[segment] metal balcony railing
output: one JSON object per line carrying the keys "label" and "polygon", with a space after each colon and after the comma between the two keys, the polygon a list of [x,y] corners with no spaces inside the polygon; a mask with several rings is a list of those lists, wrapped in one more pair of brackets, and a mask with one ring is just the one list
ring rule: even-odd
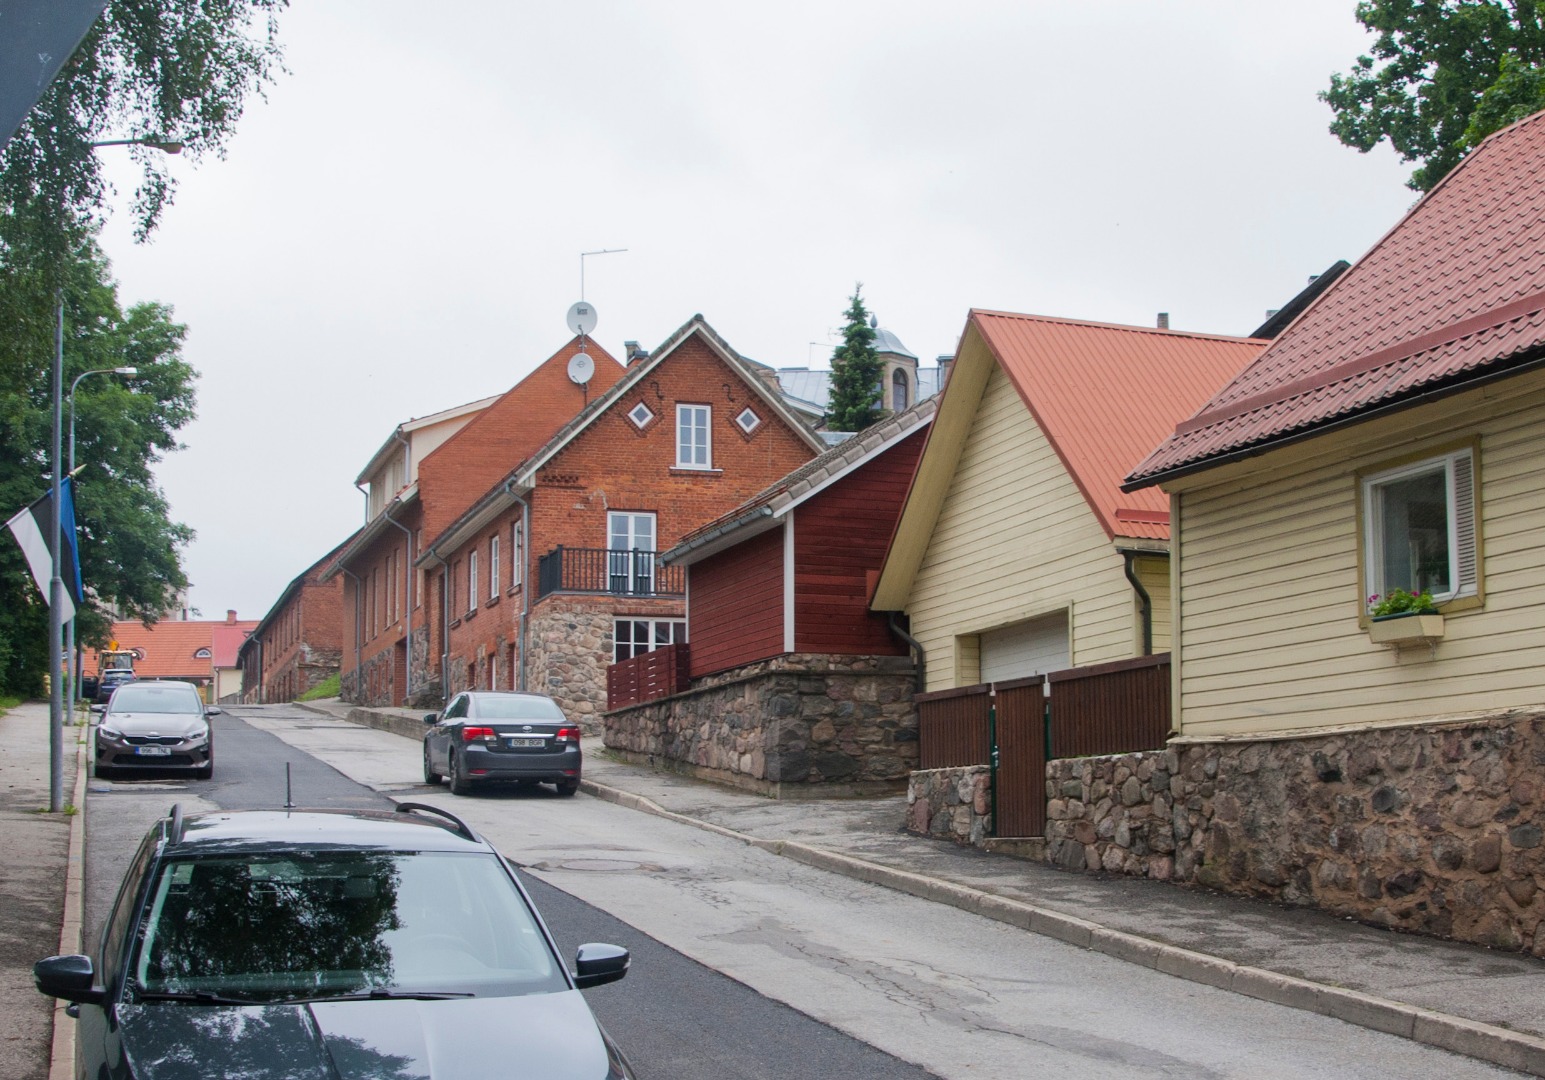
{"label": "metal balcony railing", "polygon": [[659,564],[657,553],[643,550],[571,548],[560,545],[538,559],[538,598],[559,592],[622,595],[638,597],[680,597],[685,595],[685,572],[683,567],[664,567]]}

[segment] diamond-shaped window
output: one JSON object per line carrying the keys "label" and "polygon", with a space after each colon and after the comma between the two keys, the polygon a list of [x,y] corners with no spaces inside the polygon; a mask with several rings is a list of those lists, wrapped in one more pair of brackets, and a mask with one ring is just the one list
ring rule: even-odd
{"label": "diamond-shaped window", "polygon": [[654,418],[654,413],[642,402],[638,402],[627,415],[637,428],[642,429],[648,425]]}
{"label": "diamond-shaped window", "polygon": [[742,410],[736,418],[736,422],[743,432],[749,434],[753,432],[762,424],[762,419],[749,407]]}

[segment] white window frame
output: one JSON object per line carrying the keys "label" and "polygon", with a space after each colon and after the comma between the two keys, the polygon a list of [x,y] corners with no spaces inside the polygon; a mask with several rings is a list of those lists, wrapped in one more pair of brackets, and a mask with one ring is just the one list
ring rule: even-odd
{"label": "white window frame", "polygon": [[639,400],[627,414],[628,419],[641,431],[645,428],[654,420],[655,415],[645,402]]}
{"label": "white window frame", "polygon": [[657,516],[654,512],[632,511],[609,511],[607,524],[608,572],[608,590],[615,593],[653,595],[658,532]]}
{"label": "white window frame", "polygon": [[[685,643],[687,626],[685,618],[637,618],[639,617],[614,616],[613,662],[621,662],[668,645]],[[633,627],[641,624],[645,626],[645,641],[640,643],[633,640]],[[624,635],[620,632],[625,624],[628,628],[627,641],[629,656],[620,655]],[[641,643],[645,647],[638,648]],[[668,640],[661,640],[662,636]]]}
{"label": "white window frame", "polygon": [[478,602],[478,553],[475,548],[468,551],[468,606],[467,610],[469,614],[477,610]]}
{"label": "white window frame", "polygon": [[511,588],[523,585],[523,573],[525,561],[523,518],[514,522],[511,527],[512,543],[512,563]]}
{"label": "white window frame", "polygon": [[496,532],[489,538],[489,600],[498,599],[500,591],[500,571],[499,552],[500,542],[499,537]]}
{"label": "white window frame", "polygon": [[736,416],[735,421],[737,425],[745,435],[751,435],[762,426],[764,420],[748,405]]}
{"label": "white window frame", "polygon": [[708,470],[712,469],[712,406],[704,404],[687,404],[679,403],[676,407],[677,418],[676,431],[676,467],[682,469]]}
{"label": "white window frame", "polygon": [[1474,446],[1467,446],[1363,475],[1360,480],[1360,507],[1363,529],[1363,596],[1385,595],[1394,587],[1414,590],[1412,582],[1386,582],[1383,564],[1383,514],[1378,492],[1388,484],[1442,471],[1444,481],[1447,531],[1448,577],[1450,589],[1433,595],[1434,602],[1443,603],[1479,596],[1481,583],[1477,454]]}

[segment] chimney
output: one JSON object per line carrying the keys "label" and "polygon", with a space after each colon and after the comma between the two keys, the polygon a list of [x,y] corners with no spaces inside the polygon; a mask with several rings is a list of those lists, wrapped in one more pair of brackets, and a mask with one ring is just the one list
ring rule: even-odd
{"label": "chimney", "polygon": [[939,378],[939,387],[941,391],[948,377],[949,372],[955,358],[952,354],[942,354],[937,356],[936,363],[940,373]]}
{"label": "chimney", "polygon": [[237,612],[233,609],[228,609],[227,611],[226,624],[234,624],[237,620]]}
{"label": "chimney", "polygon": [[1161,330],[1166,330],[1170,329],[1170,317],[1168,312],[1159,312],[1157,318],[1157,328]]}
{"label": "chimney", "polygon": [[648,358],[648,352],[640,347],[636,340],[626,340],[624,345],[626,365],[630,366]]}

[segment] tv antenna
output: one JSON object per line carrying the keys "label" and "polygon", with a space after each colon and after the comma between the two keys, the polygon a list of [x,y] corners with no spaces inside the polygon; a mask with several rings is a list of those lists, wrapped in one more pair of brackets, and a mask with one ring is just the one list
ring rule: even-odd
{"label": "tv antenna", "polygon": [[567,374],[569,379],[581,387],[588,404],[588,384],[595,372],[595,363],[585,350],[587,340],[597,324],[598,317],[594,307],[585,300],[585,259],[590,256],[625,252],[629,249],[602,249],[580,253],[580,299],[569,308],[567,315],[568,328],[580,338],[579,351],[568,361]]}

